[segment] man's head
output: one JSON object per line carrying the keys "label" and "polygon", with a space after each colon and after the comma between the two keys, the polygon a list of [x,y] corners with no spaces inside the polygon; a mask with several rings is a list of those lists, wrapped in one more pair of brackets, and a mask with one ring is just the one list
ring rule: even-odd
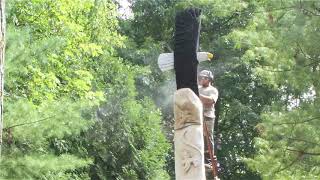
{"label": "man's head", "polygon": [[212,81],[213,83],[214,76],[212,72],[208,70],[202,70],[199,74],[199,84],[205,87],[209,86]]}

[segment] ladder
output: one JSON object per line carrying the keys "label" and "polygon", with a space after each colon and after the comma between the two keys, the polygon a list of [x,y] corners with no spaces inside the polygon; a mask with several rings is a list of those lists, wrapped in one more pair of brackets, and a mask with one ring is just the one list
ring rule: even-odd
{"label": "ladder", "polygon": [[204,133],[204,138],[206,142],[209,153],[209,156],[211,160],[211,164],[212,164],[211,166],[212,176],[215,180],[220,178],[218,178],[217,163],[217,159],[215,155],[214,157],[214,153],[212,149],[212,146],[211,146],[213,141],[209,135],[208,127],[207,126],[205,122],[203,122],[203,128],[205,135]]}

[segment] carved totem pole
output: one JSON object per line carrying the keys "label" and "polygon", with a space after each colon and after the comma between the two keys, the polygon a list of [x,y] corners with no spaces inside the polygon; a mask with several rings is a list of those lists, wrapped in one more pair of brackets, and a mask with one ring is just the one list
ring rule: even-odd
{"label": "carved totem pole", "polygon": [[175,168],[176,180],[205,180],[204,151],[203,124],[203,109],[199,96],[197,80],[197,67],[199,62],[210,60],[213,58],[213,54],[206,52],[198,52],[200,27],[200,9],[188,9],[180,12],[176,15],[175,28],[174,53],[163,53],[159,55],[158,62],[159,67],[163,72],[174,68],[176,77],[177,90],[174,95],[174,102],[175,132],[174,136],[175,152]]}
{"label": "carved totem pole", "polygon": [[205,174],[204,157],[203,128],[202,103],[198,97],[199,95],[197,81],[197,65],[198,67],[197,52],[199,43],[200,21],[199,17],[201,12],[199,9],[188,9],[177,14],[175,23],[176,31],[175,29],[174,54],[174,66],[176,77],[177,90],[174,96],[174,101],[175,133],[174,137],[175,151],[175,171],[177,180],[205,180],[206,178]]}
{"label": "carved totem pole", "polygon": [[201,101],[190,88],[183,88],[178,90],[177,90],[174,96],[174,106],[175,126],[174,124],[175,132],[174,136],[175,154],[175,170],[176,180],[205,180],[206,178],[205,174],[204,157],[203,129],[202,106]]}

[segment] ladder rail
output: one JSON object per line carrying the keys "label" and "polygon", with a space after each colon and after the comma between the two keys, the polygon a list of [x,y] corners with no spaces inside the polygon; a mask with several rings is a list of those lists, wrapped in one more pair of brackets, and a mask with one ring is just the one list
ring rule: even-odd
{"label": "ladder rail", "polygon": [[218,178],[217,165],[217,161],[214,157],[214,153],[211,146],[212,144],[211,137],[209,137],[208,128],[206,123],[203,123],[204,126],[203,126],[205,134],[204,137],[205,135],[205,140],[206,140],[209,153],[210,159],[211,159],[212,167],[212,174],[214,178]]}

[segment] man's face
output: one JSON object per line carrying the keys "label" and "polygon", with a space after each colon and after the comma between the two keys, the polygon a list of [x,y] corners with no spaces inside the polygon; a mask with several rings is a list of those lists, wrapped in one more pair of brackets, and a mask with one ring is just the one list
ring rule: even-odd
{"label": "man's face", "polygon": [[208,77],[203,76],[199,76],[199,83],[200,85],[205,87],[209,86],[210,82],[210,78]]}

